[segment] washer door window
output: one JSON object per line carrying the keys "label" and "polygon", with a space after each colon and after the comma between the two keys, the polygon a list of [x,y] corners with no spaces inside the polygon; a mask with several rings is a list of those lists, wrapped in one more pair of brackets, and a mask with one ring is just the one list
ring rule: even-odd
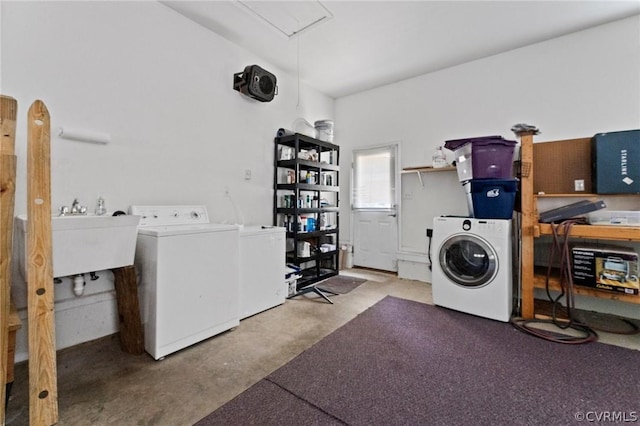
{"label": "washer door window", "polygon": [[492,247],[483,240],[473,235],[465,235],[452,236],[443,243],[439,252],[439,263],[446,276],[454,283],[467,288],[477,288],[485,285],[492,281],[498,271],[497,256]]}

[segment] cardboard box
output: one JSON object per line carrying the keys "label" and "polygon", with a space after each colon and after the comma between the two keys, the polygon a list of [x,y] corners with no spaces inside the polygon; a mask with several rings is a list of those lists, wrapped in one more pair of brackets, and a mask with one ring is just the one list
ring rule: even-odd
{"label": "cardboard box", "polygon": [[616,132],[602,133],[594,135],[591,142],[592,154],[592,171],[594,192],[598,194],[640,194],[640,130],[631,130]]}
{"label": "cardboard box", "polygon": [[592,193],[592,179],[591,138],[581,138],[549,142],[533,143],[533,187],[534,193],[557,194]]}
{"label": "cardboard box", "polygon": [[638,295],[640,291],[640,283],[638,279],[638,254],[626,247],[581,245],[572,248],[572,274],[574,284],[610,291]]}

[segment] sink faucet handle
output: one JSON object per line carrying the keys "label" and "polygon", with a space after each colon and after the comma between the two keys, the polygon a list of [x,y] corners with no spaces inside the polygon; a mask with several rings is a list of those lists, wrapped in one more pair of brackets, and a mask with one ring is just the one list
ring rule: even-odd
{"label": "sink faucet handle", "polygon": [[71,214],[75,214],[79,213],[80,205],[78,198],[74,198],[73,202],[71,206]]}
{"label": "sink faucet handle", "polygon": [[69,207],[67,206],[61,206],[59,209],[59,216],[63,216],[69,213]]}

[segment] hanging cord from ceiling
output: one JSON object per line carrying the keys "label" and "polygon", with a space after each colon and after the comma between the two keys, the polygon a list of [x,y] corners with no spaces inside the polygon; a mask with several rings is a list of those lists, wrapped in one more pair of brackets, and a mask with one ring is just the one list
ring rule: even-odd
{"label": "hanging cord from ceiling", "polygon": [[[513,326],[519,330],[540,338],[558,343],[571,344],[580,344],[592,342],[598,339],[597,333],[589,326],[575,320],[572,313],[575,308],[569,242],[569,236],[572,226],[577,223],[583,223],[582,219],[570,219],[560,223],[552,225],[553,237],[548,263],[545,288],[547,296],[552,303],[552,314],[550,320],[512,320]],[[550,293],[549,283],[553,267],[554,259],[560,259],[560,293],[556,298]],[[562,331],[571,329],[579,335],[567,335],[557,331],[549,331],[533,326],[535,324],[552,324]],[[566,299],[566,307],[562,306],[562,298]],[[566,314],[566,319],[558,317],[562,313]]]}
{"label": "hanging cord from ceiling", "polygon": [[[297,38],[296,36],[296,57],[297,91],[297,101],[296,108],[300,108],[300,39],[300,35],[299,34]],[[299,21],[298,23],[298,31],[300,26]]]}

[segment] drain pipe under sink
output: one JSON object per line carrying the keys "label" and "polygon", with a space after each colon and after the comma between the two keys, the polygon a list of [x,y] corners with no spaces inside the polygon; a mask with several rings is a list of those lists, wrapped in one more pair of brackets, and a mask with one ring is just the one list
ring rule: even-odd
{"label": "drain pipe under sink", "polygon": [[84,274],[78,274],[74,276],[73,277],[73,283],[74,285],[73,290],[75,295],[79,297],[83,295],[86,282],[85,284]]}

